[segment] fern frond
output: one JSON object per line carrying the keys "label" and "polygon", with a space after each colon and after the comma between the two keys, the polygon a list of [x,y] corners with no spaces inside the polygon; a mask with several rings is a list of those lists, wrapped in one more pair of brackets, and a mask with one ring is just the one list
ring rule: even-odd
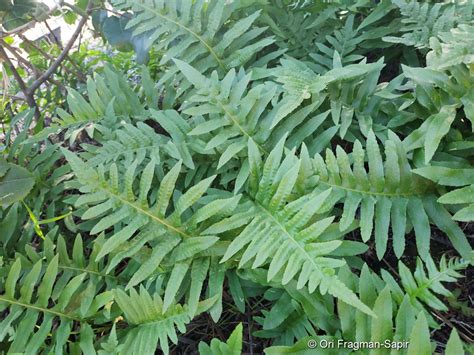
{"label": "fern frond", "polygon": [[[299,146],[304,140],[313,141],[313,137],[323,134],[318,131],[328,113],[315,114],[316,110],[322,102],[323,98],[315,99],[313,103],[297,111],[286,120],[279,125],[275,125],[275,116],[285,103],[281,101],[273,106],[271,100],[278,96],[278,87],[272,83],[261,84],[247,90],[251,80],[250,74],[246,74],[241,70],[238,74],[231,69],[223,80],[219,81],[215,72],[209,80],[205,78],[197,71],[182,61],[176,61],[177,65],[187,78],[198,90],[195,95],[189,98],[190,103],[185,106],[183,112],[191,116],[196,123],[188,135],[196,136],[207,142],[205,146],[209,154],[216,149],[220,154],[217,165],[218,170],[226,165],[231,166],[233,159],[245,158],[246,150],[249,139],[253,140],[261,152],[267,154],[277,143],[283,137],[289,134],[288,145],[292,147]],[[244,168],[240,170],[237,179],[236,190],[241,187],[248,175],[248,162],[244,161]]]}
{"label": "fern frond", "polygon": [[142,122],[137,122],[136,125],[124,123],[113,132],[114,136],[101,138],[102,146],[98,147],[94,145],[83,145],[87,153],[83,155],[92,166],[106,165],[113,162],[120,162],[124,166],[130,166],[134,160],[143,161],[144,159],[153,157],[156,161],[160,161],[160,150],[165,145],[168,140],[163,136],[155,133],[148,125]]}
{"label": "fern frond", "polygon": [[247,210],[215,224],[206,230],[207,234],[221,233],[232,230],[239,226],[245,226],[229,245],[221,262],[232,259],[238,261],[239,267],[256,268],[266,264],[268,268],[267,280],[272,280],[278,273],[283,273],[282,284],[286,284],[293,279],[298,279],[298,289],[308,285],[310,293],[318,288],[322,294],[328,293],[370,314],[370,309],[359,300],[335,275],[335,269],[345,264],[343,260],[331,257],[331,253],[343,243],[339,240],[323,241],[318,240],[332,222],[333,217],[317,219],[316,216],[332,190],[304,195],[294,200],[291,196],[300,174],[304,175],[300,160],[290,153],[281,163],[284,142],[282,139],[262,165],[258,149],[252,140],[249,144],[250,170],[249,190],[249,206]]}
{"label": "fern frond", "polygon": [[[15,191],[26,187],[30,187],[27,194],[20,194],[21,198],[35,216],[42,220],[46,220],[69,213],[69,205],[62,197],[65,190],[64,182],[70,178],[70,167],[66,165],[59,166],[62,155],[57,144],[46,143],[40,144],[27,142],[28,124],[16,139],[5,164],[3,166],[5,175],[0,178],[0,194],[4,198],[0,200],[0,208],[2,212],[0,227],[2,234],[0,244],[6,256],[10,257],[15,251],[23,251],[25,246],[31,241],[35,234],[34,223],[26,223],[31,219],[23,203],[18,202],[14,203],[9,207],[5,207],[10,199],[14,197]],[[44,225],[42,227],[46,233],[48,228],[54,225]],[[17,164],[8,163],[14,160]],[[18,228],[21,224],[24,228]],[[1,207],[3,202],[5,208]]]}
{"label": "fern frond", "polygon": [[457,270],[466,268],[469,263],[456,258],[448,261],[442,256],[438,270],[431,258],[425,265],[429,275],[425,275],[425,267],[419,258],[414,276],[404,264],[399,262],[399,271],[404,291],[400,288],[392,276],[383,269],[382,273],[383,281],[364,264],[358,279],[347,269],[352,279],[353,288],[358,291],[362,300],[372,307],[377,318],[369,317],[358,310],[348,308],[342,302],[338,302],[338,313],[341,318],[343,340],[362,342],[367,341],[380,341],[389,340],[395,342],[410,342],[403,347],[413,350],[418,347],[417,353],[431,353],[430,346],[429,328],[438,329],[438,325],[432,317],[429,311],[421,302],[436,309],[444,309],[444,305],[433,295],[437,294],[448,295],[449,292],[440,282],[455,282],[460,275]]}
{"label": "fern frond", "polygon": [[[429,256],[430,242],[430,221],[447,233],[457,251],[464,257],[468,258],[472,250],[461,230],[452,222],[443,207],[432,202],[432,187],[417,178],[409,165],[403,145],[395,134],[390,133],[390,139],[385,141],[385,160],[384,162],[374,134],[370,132],[367,140],[365,152],[360,141],[355,141],[351,157],[340,147],[336,148],[336,155],[327,149],[325,161],[320,155],[316,155],[313,161],[315,172],[319,177],[317,184],[319,192],[331,187],[331,194],[328,199],[333,205],[343,200],[344,207],[340,222],[341,231],[352,223],[356,216],[356,211],[359,210],[361,235],[363,242],[369,241],[375,224],[375,239],[377,256],[381,260],[386,251],[389,235],[389,227],[391,226],[394,251],[398,258],[403,254],[405,246],[405,233],[410,223],[414,228],[418,253],[424,260]],[[367,154],[368,170],[364,167]]]}
{"label": "fern frond", "polygon": [[427,48],[431,37],[438,37],[441,33],[449,31],[457,25],[468,22],[472,20],[472,4],[443,4],[439,3],[435,4],[423,3],[417,1],[393,0],[393,2],[399,9],[402,16],[402,25],[400,31],[404,33],[399,37],[389,36],[384,38],[385,41],[393,43],[400,43],[409,46],[413,46],[417,48]]}
{"label": "fern frond", "polygon": [[302,61],[281,59],[281,66],[272,70],[272,74],[277,82],[283,84],[284,92],[282,99],[277,105],[276,112],[270,127],[273,127],[283,119],[290,120],[287,116],[307,100],[325,99],[324,94],[329,94],[331,113],[334,125],[338,126],[341,137],[344,137],[355,116],[364,123],[359,123],[364,134],[368,133],[367,124],[363,125],[377,107],[378,98],[373,97],[380,72],[384,65],[381,61],[374,63],[362,63],[343,66],[340,60],[335,61],[334,68],[320,75],[315,72]]}
{"label": "fern frond", "polygon": [[[154,42],[156,47],[164,52],[161,64],[174,64],[169,61],[173,58],[181,59],[194,66],[202,73],[218,70],[222,72],[246,65],[248,61],[264,48],[273,43],[274,39],[265,35],[265,28],[255,26],[254,22],[259,16],[259,11],[235,21],[232,16],[235,11],[234,4],[219,0],[212,0],[208,2],[199,1],[195,2],[167,0],[158,3],[148,0],[132,1],[114,0],[114,6],[120,9],[131,9],[134,13],[135,17],[128,23],[127,28],[131,28],[136,36],[147,31],[150,44]],[[177,68],[172,66],[167,74],[160,79],[160,84],[165,83],[177,73]]]}
{"label": "fern frond", "polygon": [[418,258],[414,274],[399,260],[398,270],[401,280],[401,284],[405,292],[402,291],[392,276],[386,271],[382,269],[382,277],[389,286],[393,294],[394,299],[401,303],[405,293],[408,295],[413,306],[419,311],[424,309],[421,302],[434,309],[442,311],[447,311],[448,309],[444,303],[435,296],[437,295],[447,297],[452,295],[450,291],[444,287],[442,283],[451,282],[457,282],[459,278],[464,277],[457,271],[465,269],[469,265],[469,261],[456,258],[447,260],[445,256],[442,256],[438,268],[435,264],[431,257],[427,258],[424,263]]}
{"label": "fern frond", "polygon": [[359,47],[359,44],[364,41],[367,35],[358,33],[358,29],[354,27],[354,15],[349,15],[347,18],[343,27],[325,36],[325,43],[316,42],[317,52],[312,51],[310,55],[317,65],[320,66],[319,73],[322,74],[325,72],[334,68],[334,58],[336,57],[340,64],[345,65],[352,64],[361,61],[364,57],[356,51]]}
{"label": "fern frond", "polygon": [[[76,207],[85,206],[81,219],[94,221],[90,234],[98,234],[114,226],[124,226],[117,232],[107,233],[107,237],[96,257],[97,262],[109,254],[109,261],[106,272],[110,272],[125,258],[135,257],[145,248],[150,248],[148,255],[141,259],[140,265],[128,283],[127,288],[137,285],[156,273],[159,269],[168,265],[167,270],[170,274],[164,298],[164,309],[171,305],[185,279],[189,279],[188,270],[193,278],[190,290],[190,305],[197,305],[207,273],[222,275],[222,270],[214,266],[217,262],[209,262],[209,258],[215,255],[211,247],[219,241],[216,236],[201,233],[213,222],[231,214],[239,202],[240,195],[224,198],[214,195],[207,195],[207,206],[199,202],[210,186],[215,176],[203,180],[183,193],[170,204],[172,196],[179,193],[175,190],[181,167],[181,161],[162,179],[158,189],[154,188],[155,170],[156,161],[151,160],[144,169],[139,180],[135,182],[136,160],[128,169],[123,180],[119,178],[116,165],[111,164],[107,179],[101,166],[97,172],[72,153],[63,150],[85,193],[76,200]],[[215,276],[213,281],[222,280],[210,291],[212,295],[221,293],[223,278]],[[218,318],[218,309],[214,315]]]}
{"label": "fern frond", "polygon": [[[318,293],[310,293],[307,287],[297,289],[297,281],[293,280],[282,286],[280,275],[270,281],[267,280],[267,271],[258,267],[257,269],[239,269],[237,272],[238,276],[245,281],[249,281],[254,285],[265,286],[262,297],[267,301],[272,303],[271,309],[262,311],[262,317],[255,317],[255,320],[261,325],[262,329],[255,332],[255,336],[266,339],[270,338],[274,339],[274,344],[291,344],[295,341],[305,336],[316,335],[319,329],[331,334],[339,327],[338,322],[331,316],[334,306],[334,298],[327,294],[324,296]],[[244,294],[249,291],[245,288],[243,290]]]}
{"label": "fern frond", "polygon": [[[99,314],[99,308],[106,303],[92,302],[97,296],[108,302],[111,298],[96,295],[98,291],[83,287],[86,274],[82,273],[74,277],[64,274],[59,278],[60,271],[58,267],[58,254],[46,266],[42,260],[35,262],[30,269],[26,269],[19,258],[10,266],[6,276],[0,279],[0,311],[5,315],[0,322],[0,340],[9,342],[9,351],[17,353],[35,353],[41,349],[63,353],[67,347],[67,342],[72,336],[73,331],[79,326],[80,332],[74,336],[79,339],[80,345],[83,351],[93,348],[92,329],[85,316],[90,314],[97,318]],[[56,328],[53,334],[53,326]]]}
{"label": "fern frond", "polygon": [[[178,340],[176,329],[183,334],[186,330],[186,325],[191,321],[192,317],[189,313],[186,305],[175,304],[168,309],[164,309],[161,297],[157,294],[150,295],[142,286],[139,292],[132,288],[129,294],[119,289],[115,290],[115,299],[118,305],[124,314],[125,319],[130,326],[126,331],[125,341],[121,349],[124,353],[135,354],[154,354],[158,344],[165,354],[169,354],[169,339],[176,345]],[[207,310],[212,304],[212,300],[209,300],[201,302],[199,312]]]}
{"label": "fern frond", "polygon": [[228,338],[227,342],[223,342],[218,339],[212,339],[210,345],[207,344],[201,341],[199,344],[199,354],[202,355],[240,355],[242,350],[242,323],[239,323]]}
{"label": "fern frond", "polygon": [[[221,154],[216,168],[221,168],[233,158],[245,157],[245,149],[249,140],[253,140],[261,152],[267,154],[283,136],[288,135],[287,145],[291,148],[299,146],[304,142],[308,142],[310,153],[319,152],[338,130],[332,126],[323,130],[323,124],[329,112],[315,113],[326,97],[322,92],[328,84],[359,77],[380,67],[381,63],[352,65],[330,71],[323,76],[317,75],[302,63],[290,60],[282,60],[282,66],[274,70],[274,75],[279,83],[283,84],[283,95],[279,101],[274,100],[282,91],[277,85],[269,82],[257,85],[246,91],[251,82],[251,76],[241,70],[238,74],[232,69],[222,80],[218,80],[216,71],[209,79],[185,62],[176,60],[177,65],[187,79],[198,89],[195,94],[189,98],[183,109],[183,113],[191,115],[196,123],[189,135],[202,137],[203,141],[207,142],[205,148],[211,151],[217,149]],[[247,162],[241,173],[248,174]],[[303,101],[310,99],[311,103],[303,105]]]}
{"label": "fern frond", "polygon": [[287,4],[273,2],[263,8],[263,12],[260,21],[269,27],[276,38],[275,44],[287,55],[300,60],[306,60],[310,59],[309,55],[314,51],[314,43],[323,36],[334,31],[334,27],[338,24],[336,12],[339,9],[335,6],[330,6],[320,11],[309,13],[305,11],[289,11]]}
{"label": "fern frond", "polygon": [[449,32],[440,33],[438,37],[434,37],[430,39],[430,46],[431,50],[426,56],[427,66],[434,69],[443,70],[455,65],[462,64],[469,66],[474,62],[474,54],[473,50],[474,46],[474,26],[466,24],[462,24],[455,28],[451,28]]}
{"label": "fern frond", "polygon": [[414,170],[415,173],[433,181],[440,185],[460,187],[441,196],[438,200],[439,203],[448,204],[466,204],[468,205],[456,212],[456,213],[453,217],[454,220],[470,222],[474,219],[474,187],[473,169],[457,169],[441,166],[429,166],[420,168]]}
{"label": "fern frond", "polygon": [[122,119],[128,121],[131,117],[135,118],[142,117],[145,112],[145,104],[141,103],[140,98],[130,85],[125,79],[123,75],[106,65],[103,74],[95,74],[92,79],[90,76],[87,81],[87,86],[86,95],[82,95],[73,88],[69,88],[66,99],[70,113],[60,108],[57,109],[58,117],[54,118],[52,124],[28,140],[34,142],[46,139],[49,135],[58,133],[65,129],[65,138],[69,139],[70,143],[74,142],[81,131],[85,130],[91,139],[93,138],[95,129],[101,129],[100,125],[112,128]]}

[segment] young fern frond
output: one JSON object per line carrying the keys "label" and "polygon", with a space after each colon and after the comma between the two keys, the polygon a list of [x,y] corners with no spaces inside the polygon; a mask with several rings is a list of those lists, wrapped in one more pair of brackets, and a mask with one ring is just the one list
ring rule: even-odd
{"label": "young fern frond", "polygon": [[210,345],[207,344],[201,341],[199,344],[199,355],[240,355],[242,351],[242,330],[243,328],[242,323],[239,323],[228,338],[227,342],[223,342],[218,339],[212,339]]}
{"label": "young fern frond", "polygon": [[[377,257],[382,259],[387,249],[389,237],[389,228],[391,225],[393,248],[397,257],[402,257],[405,247],[405,234],[410,225],[414,228],[418,253],[425,260],[429,256],[430,244],[430,221],[448,234],[454,247],[464,257],[469,258],[471,249],[465,236],[456,224],[452,222],[447,212],[440,206],[432,201],[433,197],[432,187],[419,179],[413,173],[409,164],[402,144],[396,135],[391,133],[385,143],[385,162],[383,159],[374,133],[370,131],[367,140],[365,152],[360,141],[355,141],[351,157],[339,146],[336,150],[336,156],[331,150],[327,150],[325,160],[318,154],[313,160],[313,168],[318,176],[317,189],[322,192],[331,187],[331,195],[328,199],[333,205],[343,200],[344,207],[339,226],[343,230],[353,223],[359,208],[361,237],[365,243],[369,240],[374,229]],[[368,169],[364,166],[367,154]]]}
{"label": "young fern frond", "polygon": [[469,261],[457,258],[448,259],[443,255],[439,263],[438,268],[430,256],[424,263],[418,258],[415,271],[413,274],[406,265],[399,261],[398,270],[400,276],[402,289],[391,275],[385,270],[380,271],[384,280],[390,288],[394,298],[398,303],[402,302],[404,296],[408,294],[411,304],[419,311],[424,310],[424,304],[431,308],[441,311],[447,311],[448,309],[444,303],[436,295],[447,297],[452,295],[451,291],[445,288],[442,283],[453,282],[457,282],[459,278],[464,277],[457,271],[465,269],[469,265]]}
{"label": "young fern frond", "polygon": [[263,164],[256,144],[251,140],[249,144],[249,154],[250,174],[248,192],[248,206],[246,210],[211,226],[205,233],[210,234],[223,233],[239,227],[244,227],[230,244],[221,262],[232,259],[238,262],[239,267],[253,269],[264,265],[268,268],[267,279],[272,280],[279,274],[283,274],[282,281],[283,286],[293,279],[298,281],[298,289],[308,285],[309,291],[313,292],[318,288],[322,294],[328,293],[371,315],[371,310],[358,299],[335,275],[335,270],[346,263],[342,260],[330,256],[343,243],[338,240],[318,240],[333,221],[334,217],[316,218],[331,191],[330,189],[297,197],[291,196],[296,186],[303,183],[306,172],[299,159],[289,153],[282,162],[284,140],[281,140]]}
{"label": "young fern frond", "polygon": [[68,347],[67,341],[72,338],[72,333],[79,327],[79,333],[73,336],[77,339],[82,351],[89,352],[94,349],[93,344],[93,332],[90,325],[95,317],[99,316],[100,308],[112,299],[108,294],[97,295],[97,289],[90,294],[84,282],[87,278],[85,272],[75,276],[66,274],[58,275],[62,272],[58,267],[59,256],[55,255],[47,265],[40,259],[28,269],[23,266],[20,258],[7,267],[6,274],[0,280],[0,312],[5,315],[0,322],[0,340],[9,342],[9,351],[17,353],[35,353],[47,344],[45,350],[61,353],[65,352]]}

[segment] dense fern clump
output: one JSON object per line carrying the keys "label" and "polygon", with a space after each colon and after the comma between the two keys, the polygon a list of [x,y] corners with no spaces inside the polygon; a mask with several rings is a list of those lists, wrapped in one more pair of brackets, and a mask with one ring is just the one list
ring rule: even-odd
{"label": "dense fern clump", "polygon": [[[127,30],[145,40],[159,63],[158,69],[140,66],[138,81],[129,81],[111,65],[89,77],[82,88],[69,88],[64,107],[57,107],[53,119],[34,123],[34,112],[26,110],[12,118],[0,159],[0,353],[140,354],[170,353],[231,354],[264,352],[268,354],[303,353],[394,353],[419,354],[443,353],[456,355],[472,351],[472,339],[455,317],[472,318],[464,277],[474,258],[471,244],[474,216],[474,16],[471,1],[426,3],[404,0],[363,1],[223,0],[114,0],[110,4],[123,19]],[[376,344],[374,349],[358,348],[359,344]],[[209,334],[210,327],[221,328],[216,334]],[[321,344],[334,344],[323,352]]]}

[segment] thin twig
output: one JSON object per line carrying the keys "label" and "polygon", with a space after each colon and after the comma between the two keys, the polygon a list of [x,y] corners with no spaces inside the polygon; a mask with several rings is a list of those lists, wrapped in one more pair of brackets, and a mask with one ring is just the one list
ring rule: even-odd
{"label": "thin twig", "polygon": [[80,21],[76,29],[71,38],[62,51],[58,57],[48,69],[37,79],[33,83],[29,89],[29,93],[33,93],[38,87],[52,75],[66,57],[69,51],[72,47],[77,38],[82,31],[83,26],[86,24],[89,15],[92,8],[92,1],[89,1],[86,11],[87,16],[83,16]]}
{"label": "thin twig", "polygon": [[59,40],[54,32],[49,25],[46,19],[44,22],[44,23],[51,35],[54,39],[54,41],[61,50],[63,49],[61,41]]}
{"label": "thin twig", "polygon": [[0,44],[5,48],[13,55],[14,55],[17,61],[25,66],[31,70],[35,76],[38,76],[39,71],[36,67],[26,60],[18,53],[18,49],[9,45],[9,44],[2,39],[0,39]]}
{"label": "thin twig", "polygon": [[[9,45],[4,41],[0,39],[0,44],[4,45],[15,57],[19,63],[21,63],[32,71],[34,75],[34,78],[38,78],[43,73],[40,71],[33,65],[29,62],[24,59],[18,52],[17,48],[13,47]],[[57,86],[62,90],[64,90],[64,85],[58,81],[50,77],[47,80],[51,82],[53,84]]]}
{"label": "thin twig", "polygon": [[[54,60],[54,57],[48,53],[39,46],[22,35],[18,36],[28,45],[35,49],[42,55],[46,58],[50,60]],[[72,60],[69,56],[66,57],[76,69],[75,73],[73,73],[70,69],[65,66],[63,67],[65,71],[69,73],[77,76],[81,81],[85,82],[86,80],[86,76],[78,69],[76,64]]]}
{"label": "thin twig", "polygon": [[39,109],[35,100],[33,96],[27,88],[25,83],[18,72],[10,59],[4,49],[0,45],[0,57],[2,57],[9,67],[11,71],[21,90],[25,96],[27,102],[30,107],[35,109],[35,118],[39,119],[40,115],[39,113]]}

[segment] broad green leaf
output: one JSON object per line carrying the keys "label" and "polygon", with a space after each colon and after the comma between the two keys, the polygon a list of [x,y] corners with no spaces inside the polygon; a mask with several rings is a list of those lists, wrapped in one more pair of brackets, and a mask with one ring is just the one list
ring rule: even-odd
{"label": "broad green leaf", "polygon": [[17,165],[8,162],[0,157],[0,205],[4,207],[8,206],[25,198],[34,186],[35,182],[35,177],[26,169]]}

